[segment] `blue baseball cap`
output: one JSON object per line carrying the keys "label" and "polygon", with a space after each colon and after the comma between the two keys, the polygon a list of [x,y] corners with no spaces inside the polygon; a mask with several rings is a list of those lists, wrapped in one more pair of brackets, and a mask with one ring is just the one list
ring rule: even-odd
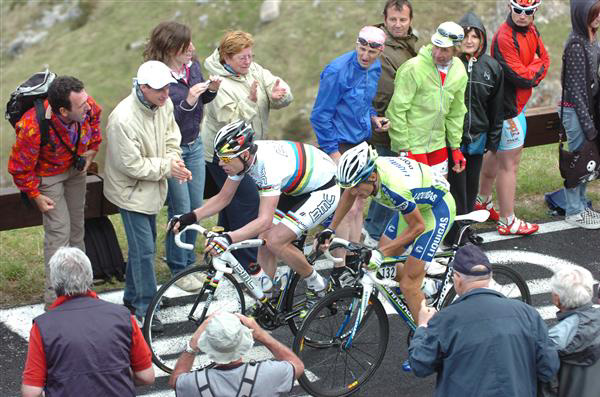
{"label": "blue baseball cap", "polygon": [[[492,270],[492,267],[485,253],[478,247],[472,244],[466,244],[458,249],[454,258],[451,264],[455,271],[465,275],[477,276],[481,276],[490,274]],[[478,266],[484,266],[486,269],[477,270],[473,270],[473,268]]]}

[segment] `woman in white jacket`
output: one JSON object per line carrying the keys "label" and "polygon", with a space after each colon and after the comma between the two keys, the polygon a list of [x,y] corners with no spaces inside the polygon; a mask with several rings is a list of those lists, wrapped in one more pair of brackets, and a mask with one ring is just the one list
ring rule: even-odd
{"label": "woman in white jacket", "polygon": [[[227,176],[218,164],[213,145],[215,134],[225,125],[233,121],[242,119],[252,124],[256,140],[266,139],[269,113],[271,109],[280,109],[290,104],[293,99],[290,88],[284,81],[253,61],[253,40],[251,34],[241,31],[225,32],[218,48],[205,60],[204,65],[207,74],[222,77],[218,96],[205,106],[205,113],[201,129],[207,165],[207,181],[212,178],[218,190],[222,187]],[[258,214],[258,195],[255,182],[246,176],[242,181],[231,203],[219,215],[218,224],[229,230],[235,230],[255,219]],[[256,262],[256,248],[255,249],[238,250],[233,253],[245,268]],[[254,273],[260,269],[253,266],[250,270]]]}

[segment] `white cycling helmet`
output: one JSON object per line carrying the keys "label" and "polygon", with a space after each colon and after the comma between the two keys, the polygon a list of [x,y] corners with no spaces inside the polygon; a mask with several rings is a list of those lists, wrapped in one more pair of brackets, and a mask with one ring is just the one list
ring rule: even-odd
{"label": "white cycling helmet", "polygon": [[368,142],[364,142],[347,151],[342,155],[338,163],[336,176],[338,184],[343,188],[351,188],[366,180],[375,168],[375,161],[378,156],[377,152],[366,143]]}

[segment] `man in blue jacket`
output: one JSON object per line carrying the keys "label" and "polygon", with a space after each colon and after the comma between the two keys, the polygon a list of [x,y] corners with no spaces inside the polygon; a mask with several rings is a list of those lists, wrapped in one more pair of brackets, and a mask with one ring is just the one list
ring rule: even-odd
{"label": "man in blue jacket", "polygon": [[[327,65],[321,74],[318,94],[310,118],[311,124],[316,134],[320,149],[326,153],[337,163],[342,153],[348,149],[368,140],[372,134],[372,129],[386,132],[389,128],[389,123],[385,117],[378,117],[373,105],[381,72],[381,64],[379,59],[383,51],[386,38],[385,32],[377,27],[367,26],[360,30],[356,43],[356,49],[340,56]],[[337,236],[354,241],[359,241],[362,227],[364,200],[357,199],[349,214],[336,230]],[[331,274],[336,284],[340,275],[335,272]]]}
{"label": "man in blue jacket", "polygon": [[452,264],[454,268],[453,278],[454,286],[459,297],[454,303],[436,314],[435,309],[423,305],[418,317],[418,325],[409,348],[409,361],[414,374],[419,377],[425,377],[437,371],[437,378],[435,396],[454,397],[480,396],[493,397],[536,397],[537,381],[548,382],[559,370],[558,353],[549,338],[547,328],[542,318],[534,308],[521,301],[509,299],[489,288],[492,274],[492,268],[485,254],[476,246],[468,244],[459,249]]}

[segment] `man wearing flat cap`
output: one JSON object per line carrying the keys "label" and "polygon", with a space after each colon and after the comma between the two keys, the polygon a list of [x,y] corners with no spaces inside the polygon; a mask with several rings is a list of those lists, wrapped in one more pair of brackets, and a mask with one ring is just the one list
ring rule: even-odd
{"label": "man wearing flat cap", "polygon": [[[121,101],[109,116],[107,128],[107,151],[105,165],[104,194],[106,198],[118,207],[122,218],[128,243],[128,257],[126,271],[126,283],[124,293],[124,303],[141,323],[148,306],[156,290],[156,282],[154,268],[154,258],[156,250],[156,215],[163,206],[167,195],[167,178],[174,177],[182,183],[191,179],[191,172],[186,168],[181,156],[181,135],[173,114],[173,105],[169,96],[169,84],[177,81],[172,77],[170,68],[162,62],[152,60],[144,63],[139,67],[130,95]],[[161,325],[156,315],[152,321],[156,332],[160,331]]]}
{"label": "man wearing flat cap", "polygon": [[[185,351],[181,353],[168,383],[176,390],[176,395],[180,397],[212,396],[227,397],[241,396],[266,397],[285,395],[292,390],[294,381],[304,373],[304,365],[295,353],[275,339],[258,325],[254,319],[227,312],[217,312],[205,320],[199,327],[191,338]],[[274,355],[274,360],[244,363],[241,358],[247,355],[253,347],[254,341],[260,342]],[[204,354],[216,365],[211,368],[204,368],[197,371],[189,372],[200,352]]]}
{"label": "man wearing flat cap", "polygon": [[409,361],[414,374],[419,377],[425,377],[437,371],[437,378],[435,396],[473,396],[500,397],[513,396],[536,397],[537,381],[549,381],[559,369],[559,358],[556,350],[549,338],[547,328],[542,318],[534,308],[518,300],[509,299],[489,287],[492,275],[492,267],[487,257],[479,247],[468,244],[459,249],[452,263],[454,288],[459,296],[451,305],[437,313],[435,309],[423,306],[418,317],[418,325],[409,348]]}

